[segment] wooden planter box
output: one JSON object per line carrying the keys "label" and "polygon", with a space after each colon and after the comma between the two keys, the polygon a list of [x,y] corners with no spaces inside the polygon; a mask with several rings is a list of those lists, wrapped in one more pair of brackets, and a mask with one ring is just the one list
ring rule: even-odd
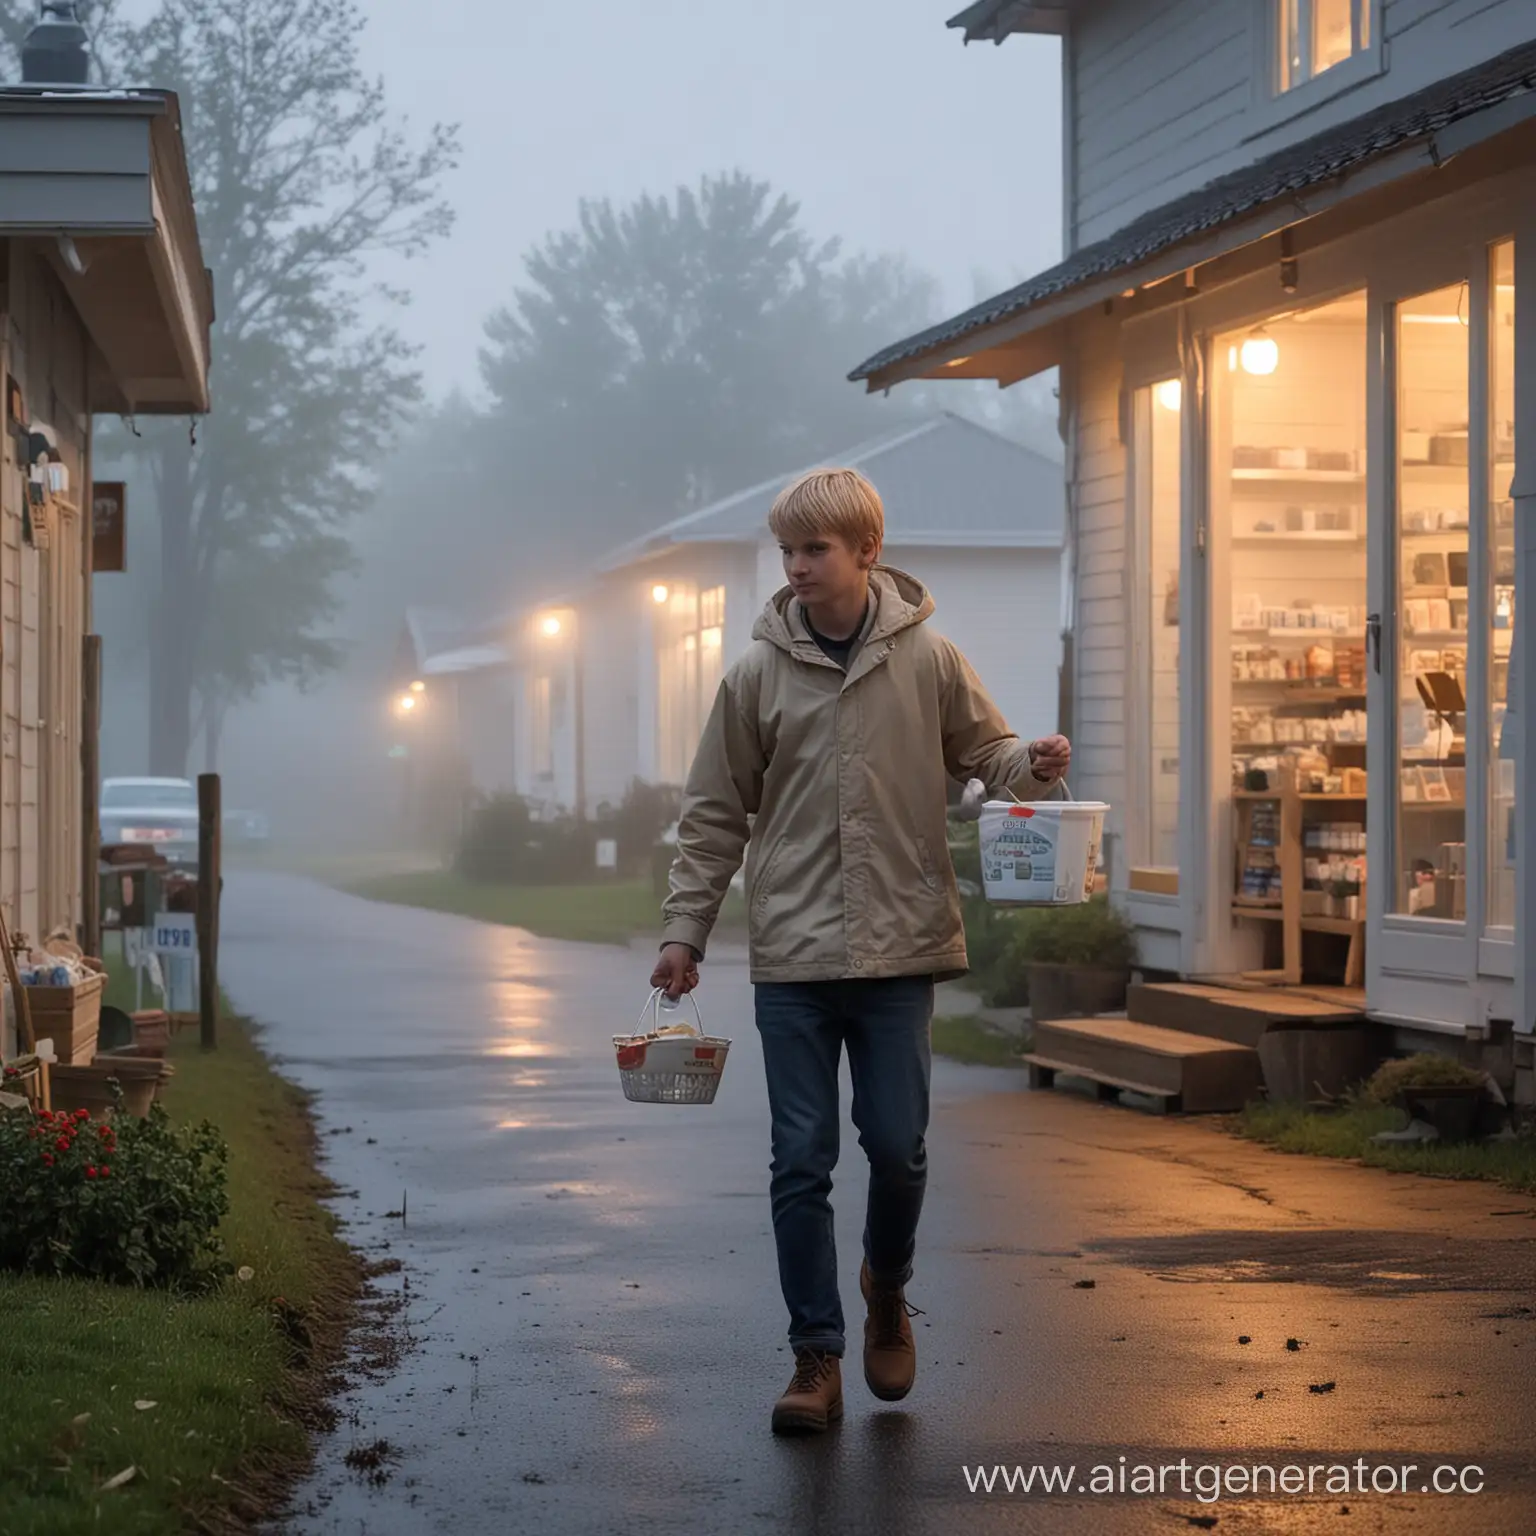
{"label": "wooden planter box", "polygon": [[87,1065],[95,1056],[106,976],[97,975],[73,987],[34,986],[26,989],[33,1031],[38,1042],[52,1038],[58,1061],[65,1065]]}
{"label": "wooden planter box", "polygon": [[114,1097],[109,1078],[117,1077],[124,1094],[123,1111],[136,1118],[146,1117],[157,1095],[159,1085],[157,1078],[98,1063],[88,1066],[54,1067],[50,1074],[53,1106],[57,1110],[71,1111],[85,1108],[94,1120],[103,1118],[113,1109]]}

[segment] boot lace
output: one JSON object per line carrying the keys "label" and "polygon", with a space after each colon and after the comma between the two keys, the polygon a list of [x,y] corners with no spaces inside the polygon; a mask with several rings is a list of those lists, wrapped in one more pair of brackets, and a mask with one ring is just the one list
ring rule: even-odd
{"label": "boot lace", "polygon": [[873,1288],[869,1302],[870,1316],[874,1324],[876,1345],[894,1345],[902,1343],[901,1325],[904,1319],[924,1315],[923,1310],[906,1301],[903,1291]]}
{"label": "boot lace", "polygon": [[796,1369],[789,1388],[789,1393],[814,1393],[830,1370],[831,1354],[808,1349],[796,1353]]}

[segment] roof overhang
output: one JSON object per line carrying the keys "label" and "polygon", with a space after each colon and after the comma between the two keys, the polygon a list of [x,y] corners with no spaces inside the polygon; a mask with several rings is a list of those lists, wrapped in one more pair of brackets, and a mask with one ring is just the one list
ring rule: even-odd
{"label": "roof overhang", "polygon": [[910,379],[990,379],[1004,387],[1064,361],[1073,320],[1093,308],[1139,313],[1238,280],[1285,256],[1297,256],[1367,225],[1405,204],[1447,195],[1483,176],[1512,154],[1536,150],[1536,44],[1525,44],[1495,61],[1279,152],[1154,211],[1025,283],[880,352],[849,375],[875,392]]}
{"label": "roof overhang", "polygon": [[1065,36],[1069,26],[1069,0],[978,0],[947,21],[948,27],[963,30],[965,44],[974,41],[990,41],[1000,45],[1008,36],[1018,33],[1028,33]]}
{"label": "roof overhang", "polygon": [[482,645],[463,648],[432,657],[424,664],[423,671],[427,677],[458,675],[508,665],[512,659],[509,649],[503,645]]}
{"label": "roof overhang", "polygon": [[210,329],[214,319],[213,282],[203,261],[177,101],[173,93],[154,91],[100,92],[7,88],[0,92],[0,236],[35,240],[59,277],[94,345],[91,409],[128,414],[201,414],[209,409]]}

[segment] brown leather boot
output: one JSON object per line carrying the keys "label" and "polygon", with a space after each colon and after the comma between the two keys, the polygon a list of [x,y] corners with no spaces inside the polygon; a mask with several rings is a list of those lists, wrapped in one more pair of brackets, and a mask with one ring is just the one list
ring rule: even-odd
{"label": "brown leather boot", "polygon": [[774,1405],[772,1416],[772,1432],[780,1434],[811,1433],[824,1431],[843,1416],[840,1357],[813,1349],[797,1349],[795,1374],[785,1392]]}
{"label": "brown leather boot", "polygon": [[861,1266],[860,1287],[868,1309],[865,1327],[864,1364],[865,1379],[872,1393],[882,1401],[898,1401],[907,1396],[916,1380],[916,1349],[909,1316],[918,1314],[920,1309],[910,1308],[906,1302],[903,1288],[876,1287],[866,1263]]}

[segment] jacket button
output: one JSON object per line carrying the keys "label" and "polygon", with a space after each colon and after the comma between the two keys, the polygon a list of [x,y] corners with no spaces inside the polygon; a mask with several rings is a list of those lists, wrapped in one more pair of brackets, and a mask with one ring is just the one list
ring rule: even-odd
{"label": "jacket button", "polygon": [[857,970],[862,970],[864,963],[862,960],[854,960],[854,968]]}

